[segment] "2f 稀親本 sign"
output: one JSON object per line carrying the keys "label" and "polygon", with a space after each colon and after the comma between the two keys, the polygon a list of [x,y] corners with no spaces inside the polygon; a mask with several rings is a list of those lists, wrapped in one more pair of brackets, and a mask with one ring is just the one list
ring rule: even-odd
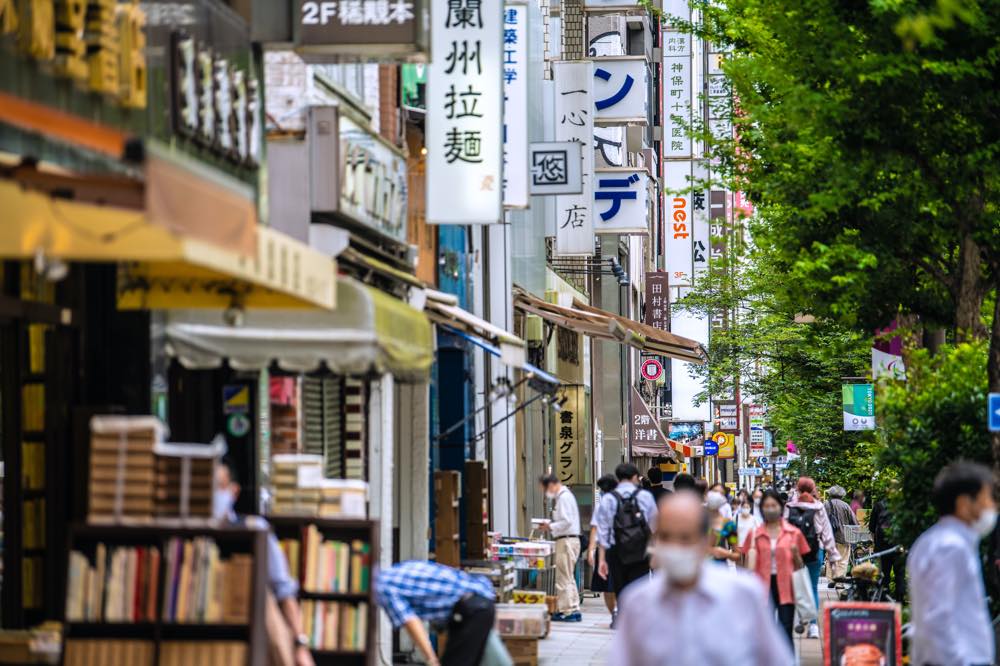
{"label": "2f \u7a00\u89aa\u672c sign", "polygon": [[423,55],[427,52],[426,0],[297,0],[295,35],[296,49],[306,61],[324,62],[331,60],[410,58]]}
{"label": "2f \u7a00\u89aa\u672c sign", "polygon": [[502,218],[503,66],[503,4],[498,0],[451,0],[438,5],[432,16],[432,63],[428,68],[426,123],[426,142],[427,222],[433,224],[488,224],[500,222]]}

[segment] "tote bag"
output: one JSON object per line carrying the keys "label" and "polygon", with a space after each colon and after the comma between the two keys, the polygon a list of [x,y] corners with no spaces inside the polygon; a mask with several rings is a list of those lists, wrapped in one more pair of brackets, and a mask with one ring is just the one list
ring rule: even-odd
{"label": "tote bag", "polygon": [[811,579],[808,569],[804,566],[797,569],[793,572],[792,578],[796,610],[800,623],[812,622],[818,618],[818,612],[815,599],[813,595]]}

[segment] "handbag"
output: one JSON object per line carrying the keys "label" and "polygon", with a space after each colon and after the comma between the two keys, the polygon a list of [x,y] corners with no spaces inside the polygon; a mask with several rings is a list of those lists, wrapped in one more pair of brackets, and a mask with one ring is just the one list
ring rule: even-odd
{"label": "handbag", "polygon": [[808,569],[803,566],[794,570],[792,575],[792,579],[796,610],[800,624],[811,622],[818,619],[818,610],[816,605],[816,601],[813,595],[811,578]]}

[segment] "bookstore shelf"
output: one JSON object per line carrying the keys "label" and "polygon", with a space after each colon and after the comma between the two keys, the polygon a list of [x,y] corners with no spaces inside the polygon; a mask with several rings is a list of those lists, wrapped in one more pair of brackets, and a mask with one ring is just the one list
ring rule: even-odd
{"label": "bookstore shelf", "polygon": [[267,531],[258,527],[221,527],[155,521],[144,525],[75,525],[70,527],[68,552],[65,564],[69,582],[67,586],[64,664],[80,664],[80,656],[101,648],[81,646],[97,641],[111,651],[127,642],[149,646],[141,661],[150,666],[174,662],[189,653],[210,651],[220,666],[265,666],[267,659],[265,608],[267,577]]}
{"label": "bookstore shelf", "polygon": [[378,522],[373,520],[325,518],[309,516],[271,515],[267,517],[289,559],[291,572],[299,583],[305,631],[313,645],[312,654],[318,666],[338,664],[362,664],[373,666],[375,662],[375,627],[378,618],[371,577],[372,565],[378,558]]}

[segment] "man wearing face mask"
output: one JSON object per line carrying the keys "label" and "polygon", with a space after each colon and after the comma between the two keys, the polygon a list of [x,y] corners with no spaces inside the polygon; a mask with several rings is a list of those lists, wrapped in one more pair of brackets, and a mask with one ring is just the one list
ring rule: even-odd
{"label": "man wearing face mask", "polygon": [[997,516],[992,474],[986,466],[960,460],[942,469],[934,481],[932,501],[941,519],[916,540],[908,558],[913,635],[911,647],[911,663],[915,666],[986,666],[995,663],[995,641],[988,610],[979,551],[979,541],[988,536],[996,524]]}
{"label": "man wearing face mask", "polygon": [[561,483],[555,473],[541,476],[539,480],[547,499],[554,503],[552,518],[545,526],[547,530],[555,541],[555,562],[556,574],[555,587],[557,598],[557,611],[552,617],[552,621],[571,622],[580,622],[582,618],[580,611],[578,591],[575,576],[575,565],[579,556],[581,547],[580,536],[581,529],[578,505],[573,493]]}
{"label": "man wearing face mask", "polygon": [[[781,636],[773,620],[764,588],[755,578],[744,572],[705,563],[710,547],[708,514],[697,495],[683,490],[666,498],[660,503],[653,559],[656,572],[652,578],[638,582],[626,590],[609,659],[609,666],[726,666],[733,664],[767,666],[789,666],[795,662],[789,644]],[[707,629],[725,627],[725,640],[701,639]],[[667,627],[680,640],[657,640]]]}
{"label": "man wearing face mask", "polygon": [[[303,632],[299,605],[297,600],[298,584],[290,575],[287,560],[273,532],[269,531],[267,540],[268,552],[267,559],[269,586],[295,639],[295,652],[296,666],[314,666],[312,655],[308,647],[308,638]],[[240,491],[237,473],[232,461],[225,459],[216,467],[215,484],[213,495],[213,518],[234,525],[242,525],[246,520],[234,512],[233,508]]]}

